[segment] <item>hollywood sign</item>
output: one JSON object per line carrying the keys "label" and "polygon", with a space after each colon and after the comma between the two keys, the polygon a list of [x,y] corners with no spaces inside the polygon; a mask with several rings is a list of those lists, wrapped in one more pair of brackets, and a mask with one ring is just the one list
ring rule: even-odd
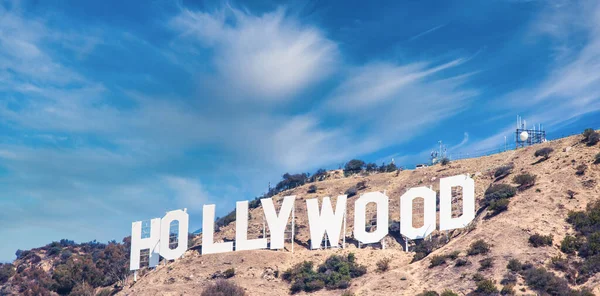
{"label": "hollywood sign", "polygon": [[[180,258],[188,248],[188,236],[189,216],[185,210],[168,211],[163,218],[150,219],[150,231],[142,239],[142,221],[132,222],[130,270],[139,270],[141,250],[149,250],[148,266],[154,267],[159,263],[159,255],[168,260]],[[248,240],[248,201],[237,201],[236,206],[236,228],[235,251],[263,249],[284,249],[284,236],[295,202],[295,196],[285,196],[283,200],[278,214],[271,198],[260,199],[270,234],[269,242],[266,237]],[[441,231],[466,227],[474,218],[475,214],[474,180],[467,175],[460,175],[440,179],[440,203],[439,226]],[[400,197],[400,232],[406,239],[422,239],[431,234],[436,227],[436,192],[427,187],[417,187],[410,189]],[[356,199],[354,205],[354,226],[353,235],[356,240],[363,244],[380,242],[389,232],[388,224],[389,214],[389,197],[380,192],[368,192]],[[311,249],[320,249],[325,233],[332,247],[338,247],[341,231],[345,224],[347,196],[342,195],[337,198],[335,210],[333,208],[329,197],[323,197],[320,211],[318,198],[306,200],[311,244]],[[214,242],[215,205],[203,205],[202,244],[202,255],[234,251],[234,242]],[[376,224],[386,226],[377,228],[372,232],[366,231],[366,205],[374,202],[377,211]],[[462,216],[452,218],[452,187],[462,187]],[[423,225],[417,228],[413,226],[413,201],[417,198],[424,198]],[[174,249],[170,248],[170,227],[173,220],[178,222],[177,245]]]}

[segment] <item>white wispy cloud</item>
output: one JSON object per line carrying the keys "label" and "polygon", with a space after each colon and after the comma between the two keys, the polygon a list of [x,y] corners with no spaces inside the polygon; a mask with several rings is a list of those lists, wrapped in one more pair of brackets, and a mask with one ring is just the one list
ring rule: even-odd
{"label": "white wispy cloud", "polygon": [[213,49],[216,53],[212,61],[222,77],[220,88],[226,89],[231,98],[250,98],[258,100],[275,101],[289,99],[303,89],[314,84],[334,72],[338,57],[337,45],[316,28],[300,23],[292,17],[288,17],[283,9],[257,16],[251,15],[239,10],[228,7],[214,13],[184,10],[171,21],[171,27],[180,32],[182,40],[197,40],[202,45]]}

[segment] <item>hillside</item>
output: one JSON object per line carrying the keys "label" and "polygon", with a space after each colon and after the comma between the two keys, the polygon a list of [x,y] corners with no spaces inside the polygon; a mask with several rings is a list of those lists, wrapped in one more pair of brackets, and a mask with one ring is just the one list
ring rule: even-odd
{"label": "hillside", "polygon": [[[517,295],[541,293],[545,286],[532,284],[535,268],[543,267],[551,273],[536,278],[537,283],[550,282],[576,290],[588,287],[594,295],[600,295],[600,261],[592,262],[600,258],[600,246],[591,246],[592,235],[587,237],[588,249],[580,247],[586,244],[578,240],[578,251],[567,255],[561,245],[566,235],[576,235],[580,240],[592,230],[580,226],[573,218],[567,221],[570,211],[585,211],[587,205],[600,200],[600,164],[594,163],[596,155],[600,152],[598,144],[590,146],[582,141],[582,136],[573,136],[537,145],[484,157],[455,161],[422,169],[379,173],[362,173],[345,178],[342,170],[328,171],[322,181],[311,182],[279,193],[272,198],[279,203],[284,196],[296,195],[296,216],[297,233],[293,254],[288,240],[287,250],[273,251],[269,250],[245,251],[200,256],[201,236],[195,237],[184,257],[173,262],[163,262],[154,270],[140,270],[138,281],[134,283],[130,276],[123,288],[115,290],[120,295],[197,295],[222,276],[225,271],[233,268],[234,275],[227,280],[243,287],[248,295],[290,295],[290,284],[281,276],[285,271],[302,261],[313,261],[317,266],[334,254],[342,255],[355,254],[357,264],[366,266],[367,273],[353,279],[347,289],[323,289],[310,293],[300,291],[299,295],[339,295],[343,293],[358,295],[416,295],[427,290],[440,292],[449,289],[460,295],[494,295],[482,291],[480,285],[487,278],[499,290],[512,284]],[[430,186],[437,191],[439,187],[439,178],[468,173],[475,179],[477,206],[477,216],[468,228],[449,232],[447,243],[445,233],[434,232],[431,240],[409,243],[410,252],[404,251],[396,229],[400,213],[400,196],[411,187]],[[346,249],[311,250],[307,249],[309,238],[305,199],[328,196],[334,198],[363,181],[357,189],[357,194],[348,198],[348,211]],[[390,199],[390,234],[385,239],[385,250],[379,244],[359,247],[352,238],[354,202],[363,192],[384,191]],[[486,203],[486,191],[494,184],[506,184],[516,187],[512,178],[525,172],[536,176],[535,185],[523,185],[510,200],[507,209],[494,215]],[[262,207],[250,209],[249,238],[261,237],[263,228]],[[221,227],[215,234],[215,240],[233,240],[235,236],[235,221]],[[468,251],[478,239],[490,245],[488,253],[468,255]],[[535,234],[552,236],[551,243],[535,247],[529,240]],[[523,264],[532,266],[511,273],[506,267],[511,259],[516,259]],[[497,178],[493,176],[499,168],[507,165],[512,168],[508,176]],[[548,147],[553,149],[548,158],[534,156],[536,151]],[[40,261],[26,266],[53,266],[43,255]],[[12,275],[0,288],[5,294],[16,276]],[[378,268],[378,263],[390,258],[389,269]],[[316,193],[308,193],[311,185],[317,185]],[[18,271],[23,260],[19,259],[14,264]],[[368,215],[375,215],[374,209],[367,207]]]}
{"label": "hillside", "polygon": [[[287,282],[273,276],[274,271],[282,272],[300,262],[307,260],[321,263],[331,254],[355,253],[358,263],[366,265],[368,271],[365,275],[353,280],[348,291],[357,295],[415,295],[426,290],[442,291],[448,288],[463,295],[476,290],[476,283],[471,279],[480,266],[479,261],[485,258],[493,258],[493,267],[480,272],[485,277],[493,280],[499,289],[507,271],[506,267],[510,259],[531,263],[534,267],[549,266],[552,257],[561,255],[560,244],[566,235],[575,233],[571,224],[566,221],[569,211],[583,211],[588,203],[599,200],[600,165],[593,164],[595,155],[600,152],[598,145],[590,146],[582,143],[581,136],[574,136],[538,145],[485,157],[456,161],[444,166],[437,165],[423,169],[344,178],[342,171],[331,171],[325,181],[317,182],[318,192],[307,194],[310,183],[278,194],[273,198],[278,200],[287,195],[296,195],[296,223],[299,227],[294,252],[263,250],[201,256],[196,250],[188,251],[185,258],[159,267],[141,277],[138,282],[122,291],[122,295],[179,295],[196,293],[211,283],[211,277],[230,268],[235,268],[235,276],[230,279],[244,288],[249,295],[289,295],[290,287]],[[470,229],[452,232],[449,243],[441,246],[422,260],[410,263],[415,253],[403,251],[402,247],[391,235],[386,238],[386,250],[380,250],[380,246],[367,246],[359,249],[351,240],[352,219],[348,219],[347,232],[347,245],[345,249],[307,250],[308,235],[305,199],[326,196],[335,197],[361,181],[366,181],[366,187],[348,200],[348,216],[353,218],[353,202],[362,192],[385,191],[390,198],[390,221],[399,221],[399,198],[408,188],[431,185],[435,191],[439,185],[438,178],[468,173],[475,179],[477,200],[481,201],[487,188],[493,183],[511,183],[513,176],[525,172],[538,176],[534,186],[518,192],[511,200],[507,210],[487,219],[485,210],[480,212]],[[472,263],[458,268],[453,261],[429,269],[432,256],[447,254],[459,250],[459,256]],[[250,211],[250,238],[259,237],[262,230],[262,208],[258,207]],[[492,246],[488,255],[467,256],[466,252],[472,242],[482,239]],[[554,236],[552,245],[534,248],[529,242],[530,235],[537,234]],[[571,288],[594,287],[593,293],[600,296],[600,275],[596,273],[581,285],[571,284]],[[215,234],[215,240],[234,240],[236,227],[232,222]],[[497,181],[493,176],[497,168],[510,163],[515,164],[510,176]],[[525,284],[522,277],[518,277],[514,288],[519,295],[536,293]],[[546,161],[534,156],[536,150],[549,146],[554,150]],[[378,273],[376,265],[381,258],[391,258],[390,270]],[[340,295],[341,290],[319,290],[312,295]],[[576,174],[581,164],[588,166],[583,175]],[[562,271],[553,271],[558,277],[565,277]],[[576,193],[573,198],[569,198],[568,189]],[[194,244],[201,243],[199,237]]]}

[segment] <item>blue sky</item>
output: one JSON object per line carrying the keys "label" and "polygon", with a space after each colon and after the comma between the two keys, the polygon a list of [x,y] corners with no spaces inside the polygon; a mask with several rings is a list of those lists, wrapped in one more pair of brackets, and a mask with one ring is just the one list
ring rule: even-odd
{"label": "blue sky", "polygon": [[186,207],[191,215],[191,230],[200,228],[202,204],[216,203],[218,216],[232,210],[236,200],[249,200],[265,191],[269,181],[276,183],[284,172],[313,172],[319,168],[336,168],[353,157],[380,163],[394,157],[397,163],[409,165],[424,161],[440,139],[455,153],[502,147],[505,135],[511,140],[517,114],[545,126],[551,138],[600,125],[600,7],[596,1],[491,1],[383,1],[374,6],[367,1],[314,1],[310,2],[250,1],[245,2],[189,1],[0,1],[0,261],[13,260],[16,249],[30,249],[63,238],[79,241],[120,239],[129,234],[131,222],[162,216],[165,211]]}

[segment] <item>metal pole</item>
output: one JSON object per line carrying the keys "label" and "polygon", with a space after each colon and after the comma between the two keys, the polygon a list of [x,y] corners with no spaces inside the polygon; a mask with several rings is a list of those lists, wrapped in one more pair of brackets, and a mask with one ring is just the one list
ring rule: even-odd
{"label": "metal pole", "polygon": [[291,249],[292,251],[293,254],[294,252],[294,244],[295,226],[295,203],[292,210],[292,243]]}
{"label": "metal pole", "polygon": [[344,214],[343,229],[344,230],[343,233],[343,239],[342,248],[346,249],[345,248],[346,238],[346,212],[347,214],[346,210]]}

